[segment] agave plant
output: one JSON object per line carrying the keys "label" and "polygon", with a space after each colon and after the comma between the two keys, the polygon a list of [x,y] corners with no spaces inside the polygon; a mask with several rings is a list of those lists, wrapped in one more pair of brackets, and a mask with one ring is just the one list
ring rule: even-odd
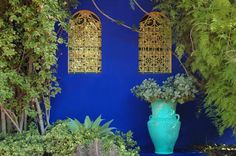
{"label": "agave plant", "polygon": [[102,119],[101,115],[94,121],[92,121],[89,116],[86,116],[84,123],[80,123],[77,119],[73,119],[69,118],[68,120],[69,120],[67,125],[69,129],[72,133],[76,133],[80,132],[81,129],[90,130],[94,130],[98,131],[98,132],[100,136],[104,136],[113,134],[112,130],[116,129],[114,127],[110,127],[110,124],[114,121],[112,120],[111,120],[103,124],[101,124],[104,119]]}

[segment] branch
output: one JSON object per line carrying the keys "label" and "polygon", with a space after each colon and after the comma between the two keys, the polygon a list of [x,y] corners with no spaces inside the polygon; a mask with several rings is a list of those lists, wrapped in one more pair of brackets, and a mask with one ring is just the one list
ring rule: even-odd
{"label": "branch", "polygon": [[182,62],[178,57],[174,51],[173,54],[177,59],[183,68],[187,76],[189,76],[188,70],[187,70],[185,66]]}
{"label": "branch", "polygon": [[191,28],[190,33],[190,39],[192,47],[192,51],[195,51],[194,44],[192,36],[193,31],[196,26],[201,25],[209,25],[206,23],[199,23],[195,25]]}
{"label": "branch", "polygon": [[235,52],[236,54],[236,49],[231,49],[233,50],[229,50],[222,53],[225,53],[228,58],[235,58],[236,56],[235,57],[229,54],[232,52]]}
{"label": "branch", "polygon": [[147,11],[143,9],[143,6],[142,8],[136,0],[131,0],[136,4],[134,5],[138,5],[137,6],[143,13],[148,14],[148,12]]}
{"label": "branch", "polygon": [[4,106],[0,106],[2,110],[3,110],[6,115],[11,121],[17,130],[17,131],[21,133],[22,132],[18,125],[14,120],[9,113],[9,111],[11,114],[12,112],[11,113],[10,111],[5,109],[5,108],[2,107]]}
{"label": "branch", "polygon": [[98,11],[104,16],[113,22],[114,22],[124,27],[133,31],[139,32],[133,28],[132,27],[120,22],[117,22],[120,20],[117,20],[111,17],[102,11],[98,6],[95,1],[96,0],[92,0],[93,4]]}

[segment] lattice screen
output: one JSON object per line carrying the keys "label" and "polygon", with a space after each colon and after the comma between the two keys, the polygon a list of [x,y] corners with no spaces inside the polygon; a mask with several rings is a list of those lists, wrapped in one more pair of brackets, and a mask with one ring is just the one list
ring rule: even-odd
{"label": "lattice screen", "polygon": [[162,14],[158,12],[152,12],[144,16],[140,23],[139,34],[139,72],[146,73],[171,73],[172,69],[172,53],[171,49],[172,45],[172,37],[170,24],[168,19]]}
{"label": "lattice screen", "polygon": [[90,11],[86,10],[81,10],[74,14],[71,20],[70,19],[69,41],[68,72],[71,73],[87,73],[94,72],[96,73],[101,72],[101,23],[99,17]]}

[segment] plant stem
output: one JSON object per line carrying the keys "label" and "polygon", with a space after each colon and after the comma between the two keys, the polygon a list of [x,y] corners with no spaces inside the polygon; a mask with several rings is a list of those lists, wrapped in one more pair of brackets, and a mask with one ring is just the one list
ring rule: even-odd
{"label": "plant stem", "polygon": [[206,23],[198,23],[196,24],[192,27],[190,31],[190,35],[189,35],[191,43],[192,51],[193,53],[195,51],[194,42],[192,36],[194,28],[199,25],[209,25]]}
{"label": "plant stem", "polygon": [[183,68],[187,76],[190,76],[188,71],[185,66],[182,62],[178,57],[176,54],[176,53],[173,52],[173,55],[176,57],[180,64]]}
{"label": "plant stem", "polygon": [[120,25],[133,31],[139,32],[138,31],[133,29],[132,27],[127,25],[123,23],[119,23],[118,20],[115,19],[104,13],[98,6],[95,1],[96,0],[92,0],[93,3],[96,9],[104,16],[113,22],[114,22]]}
{"label": "plant stem", "polygon": [[143,6],[142,8],[140,4],[139,6],[139,3],[135,0],[132,1],[136,4],[134,5],[137,5],[137,6],[143,13],[148,14],[148,12],[147,11],[143,9]]}

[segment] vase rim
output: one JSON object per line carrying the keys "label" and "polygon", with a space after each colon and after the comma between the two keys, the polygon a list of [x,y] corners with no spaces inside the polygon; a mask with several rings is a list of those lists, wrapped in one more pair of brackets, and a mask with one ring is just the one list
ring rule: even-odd
{"label": "vase rim", "polygon": [[155,103],[159,101],[166,103],[176,104],[176,103],[171,101],[170,99],[169,101],[162,99],[157,99],[152,102],[151,103],[151,104]]}

